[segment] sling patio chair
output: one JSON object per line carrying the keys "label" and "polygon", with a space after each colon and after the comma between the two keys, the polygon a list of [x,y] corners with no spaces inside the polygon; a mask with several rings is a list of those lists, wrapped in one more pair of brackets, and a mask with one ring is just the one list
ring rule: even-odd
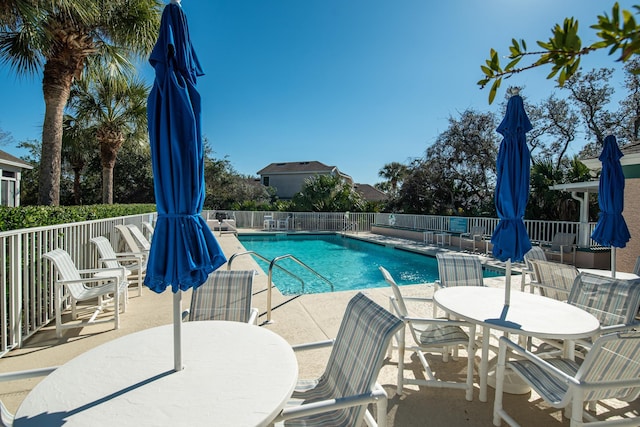
{"label": "sling patio chair", "polygon": [[154,232],[154,226],[149,222],[144,221],[146,222],[142,222],[142,226],[143,230],[146,234],[146,236],[145,236],[150,243],[152,239]]}
{"label": "sling patio chair", "polygon": [[[401,330],[404,322],[371,300],[362,293],[358,293],[348,304],[335,341],[331,340],[294,346],[294,351],[309,350],[333,345],[325,371],[317,380],[299,380],[291,399],[275,420],[275,425],[351,427],[361,427],[363,420],[370,426],[386,427],[387,407],[387,396],[385,390],[376,382],[388,347],[393,336]],[[372,403],[376,404],[377,421],[366,407]]]}
{"label": "sling patio chair", "polygon": [[100,257],[98,261],[102,263],[107,268],[124,268],[129,285],[135,284],[138,292],[138,296],[141,296],[144,276],[146,269],[146,260],[141,253],[129,252],[115,252],[109,240],[103,236],[98,236],[91,239],[91,242],[95,245]]}
{"label": "sling patio chair", "polygon": [[640,256],[638,256],[636,260],[636,262],[634,268],[633,273],[640,276]]}
{"label": "sling patio chair", "polygon": [[[73,320],[77,320],[77,303],[97,299],[97,303],[84,309],[93,311],[93,314],[87,322],[96,324],[110,322],[114,322],[114,329],[119,329],[119,313],[126,311],[127,292],[128,284],[124,268],[109,268],[78,270],[69,254],[64,249],[56,249],[42,255],[42,257],[52,262],[59,278],[55,281],[55,304],[56,334],[59,339],[62,335],[62,329],[85,327],[84,322],[63,325],[62,318],[62,312],[65,307],[65,301],[70,298]],[[113,319],[96,320],[98,315],[112,304],[114,313]]]}
{"label": "sling patio chair", "polygon": [[[0,383],[5,382],[18,381],[46,376],[57,369],[57,367],[47,367],[45,368],[41,368],[29,370],[1,373],[0,376]],[[0,426],[5,427],[13,427],[14,416],[0,400]]]}
{"label": "sling patio chair", "polygon": [[562,301],[567,301],[568,297],[576,278],[579,274],[578,269],[574,266],[550,261],[538,260],[530,260],[535,272],[536,282],[529,284],[534,288],[538,288],[541,295]]}
{"label": "sling patio chair", "polygon": [[[600,414],[598,418],[584,409],[587,402],[593,411],[596,402],[605,399],[616,399],[624,401],[631,401],[636,399],[640,393],[640,332],[619,332],[601,336],[597,339],[581,364],[567,358],[541,358],[504,337],[500,338],[497,377],[493,416],[493,425],[500,426],[503,420],[511,426],[519,425],[506,411],[503,406],[503,387],[506,368],[514,372],[533,388],[541,398],[554,408],[567,408],[566,414],[570,417],[570,427],[576,427],[591,423],[595,425],[638,426],[640,422],[638,418],[607,419],[606,414]],[[613,409],[607,403],[604,408]],[[612,410],[609,415],[615,415]]]}
{"label": "sling patio chair", "polygon": [[205,283],[192,291],[190,308],[182,313],[183,319],[191,321],[214,320],[222,320],[242,322],[257,324],[259,313],[257,309],[251,307],[253,279],[255,274],[253,270],[224,270],[212,272]]}
{"label": "sling patio chair", "polygon": [[[435,287],[434,291],[441,287],[462,286],[484,286],[482,264],[478,256],[451,252],[437,253],[436,256],[438,267],[439,279],[435,281]],[[434,303],[433,308],[433,317],[437,317],[437,307]]]}
{"label": "sling patio chair", "polygon": [[[398,348],[398,376],[397,395],[402,394],[404,384],[443,388],[454,388],[466,390],[466,400],[471,401],[473,397],[473,373],[475,349],[475,324],[464,321],[451,320],[446,318],[437,319],[411,316],[407,308],[407,302],[423,305],[433,303],[433,299],[413,297],[403,297],[399,287],[391,275],[384,267],[380,266],[379,268],[387,283],[391,286],[393,293],[390,297],[391,311],[404,321],[405,328],[396,335],[397,346],[390,345],[389,349]],[[467,369],[465,382],[442,381],[436,378],[425,356],[425,352],[434,352],[441,353],[444,361],[448,360],[449,352],[452,347],[463,347],[467,352]],[[404,357],[405,349],[415,352],[423,367],[426,379],[414,378],[404,378]],[[406,335],[405,331],[406,327],[410,331],[413,343],[409,345],[405,345]],[[468,333],[461,329],[466,328]]]}
{"label": "sling patio chair", "polygon": [[[531,284],[533,286],[529,289],[532,293],[537,280],[535,273],[531,260],[540,260],[547,261],[546,255],[543,249],[539,246],[533,246],[524,256],[524,260],[525,266],[522,270],[521,275],[521,291],[524,292],[527,285]],[[526,282],[527,274],[530,279],[529,283]]]}
{"label": "sling patio chair", "polygon": [[542,340],[554,347],[568,351],[569,357],[573,358],[574,351],[577,356],[584,357],[584,350],[589,348],[597,337],[604,334],[630,330],[637,327],[640,323],[635,319],[640,303],[640,279],[628,280],[616,279],[589,273],[581,272],[575,279],[568,298],[567,303],[578,307],[592,314],[600,323],[600,330],[589,340],[575,340],[576,348],[564,349],[564,343],[554,340]]}

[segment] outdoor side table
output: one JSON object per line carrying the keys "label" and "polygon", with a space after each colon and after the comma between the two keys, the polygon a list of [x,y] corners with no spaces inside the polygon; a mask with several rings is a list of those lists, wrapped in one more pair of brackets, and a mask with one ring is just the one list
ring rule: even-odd
{"label": "outdoor side table", "polygon": [[423,242],[425,245],[428,244],[432,244],[434,240],[434,231],[423,231]]}
{"label": "outdoor side table", "polygon": [[298,367],[295,355],[291,347],[282,337],[267,329],[241,322],[213,321],[193,322],[182,324],[183,370],[174,372],[173,347],[173,324],[157,327],[127,335],[101,345],[74,358],[43,379],[27,396],[17,411],[13,426],[157,426],[170,425],[203,426],[267,426],[282,409],[290,397],[297,381]]}
{"label": "outdoor side table", "polygon": [[449,233],[437,233],[436,235],[435,233],[436,240],[436,244],[444,246],[446,241],[447,243],[448,241],[447,245],[450,246],[451,244],[451,234]]}

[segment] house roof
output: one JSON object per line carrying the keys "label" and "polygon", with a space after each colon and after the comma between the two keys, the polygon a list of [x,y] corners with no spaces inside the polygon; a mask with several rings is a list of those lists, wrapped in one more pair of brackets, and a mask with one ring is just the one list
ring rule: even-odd
{"label": "house roof", "polygon": [[317,161],[302,161],[298,162],[290,162],[272,163],[257,172],[259,175],[272,174],[279,174],[298,173],[302,172],[307,173],[311,173],[330,172],[338,168],[334,166],[329,166]]}
{"label": "house roof", "polygon": [[[619,148],[623,154],[623,156],[620,160],[621,165],[625,166],[628,165],[640,165],[640,141],[636,141],[636,142],[625,145]],[[592,158],[588,159],[581,160],[589,169],[594,170],[599,170],[601,167],[601,161],[597,158]]]}
{"label": "house roof", "polygon": [[0,150],[0,164],[4,164],[13,166],[25,169],[33,169],[32,165],[4,151]]}
{"label": "house roof", "polygon": [[354,186],[355,190],[367,201],[383,201],[387,199],[387,195],[383,192],[372,186],[368,184],[355,183]]}

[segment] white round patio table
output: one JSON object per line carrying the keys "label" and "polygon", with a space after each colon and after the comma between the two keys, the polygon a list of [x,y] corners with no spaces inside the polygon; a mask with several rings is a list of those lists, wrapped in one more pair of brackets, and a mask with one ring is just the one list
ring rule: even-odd
{"label": "white round patio table", "polygon": [[[610,278],[612,277],[612,270],[594,269],[579,268],[578,271],[583,272]],[[627,280],[631,280],[640,278],[637,274],[626,272],[622,272],[616,271],[616,279]]]}
{"label": "white round patio table", "polygon": [[40,382],[27,396],[17,411],[14,426],[193,426],[266,426],[282,409],[292,394],[298,376],[298,365],[292,348],[283,338],[271,331],[257,326],[239,322],[215,321],[198,322],[186,322],[182,325],[183,371],[175,372],[173,368],[173,325],[162,326],[127,335],[99,346],[78,356],[60,367]]}
{"label": "white round patio table", "polygon": [[[490,329],[500,330],[509,333],[540,338],[553,338],[569,341],[592,336],[600,327],[598,320],[591,314],[579,308],[560,301],[533,294],[511,290],[509,306],[505,306],[505,289],[476,286],[460,286],[441,289],[434,294],[434,300],[440,308],[458,318],[483,326],[483,337],[489,337]],[[480,401],[487,402],[488,359],[489,355],[489,339],[483,339],[479,377],[480,381]]]}

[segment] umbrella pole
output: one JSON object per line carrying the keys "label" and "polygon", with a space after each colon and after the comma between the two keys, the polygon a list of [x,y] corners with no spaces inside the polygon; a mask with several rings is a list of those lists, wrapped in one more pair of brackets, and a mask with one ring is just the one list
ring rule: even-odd
{"label": "umbrella pole", "polygon": [[179,291],[174,293],[173,300],[174,333],[174,370],[177,372],[183,370],[182,359],[182,351],[181,328],[182,323],[181,318],[181,291]]}
{"label": "umbrella pole", "polygon": [[612,278],[615,278],[616,276],[616,247],[612,246],[611,247],[611,266]]}
{"label": "umbrella pole", "polygon": [[505,305],[508,306],[510,305],[511,279],[511,258],[509,258],[506,262],[505,286]]}

